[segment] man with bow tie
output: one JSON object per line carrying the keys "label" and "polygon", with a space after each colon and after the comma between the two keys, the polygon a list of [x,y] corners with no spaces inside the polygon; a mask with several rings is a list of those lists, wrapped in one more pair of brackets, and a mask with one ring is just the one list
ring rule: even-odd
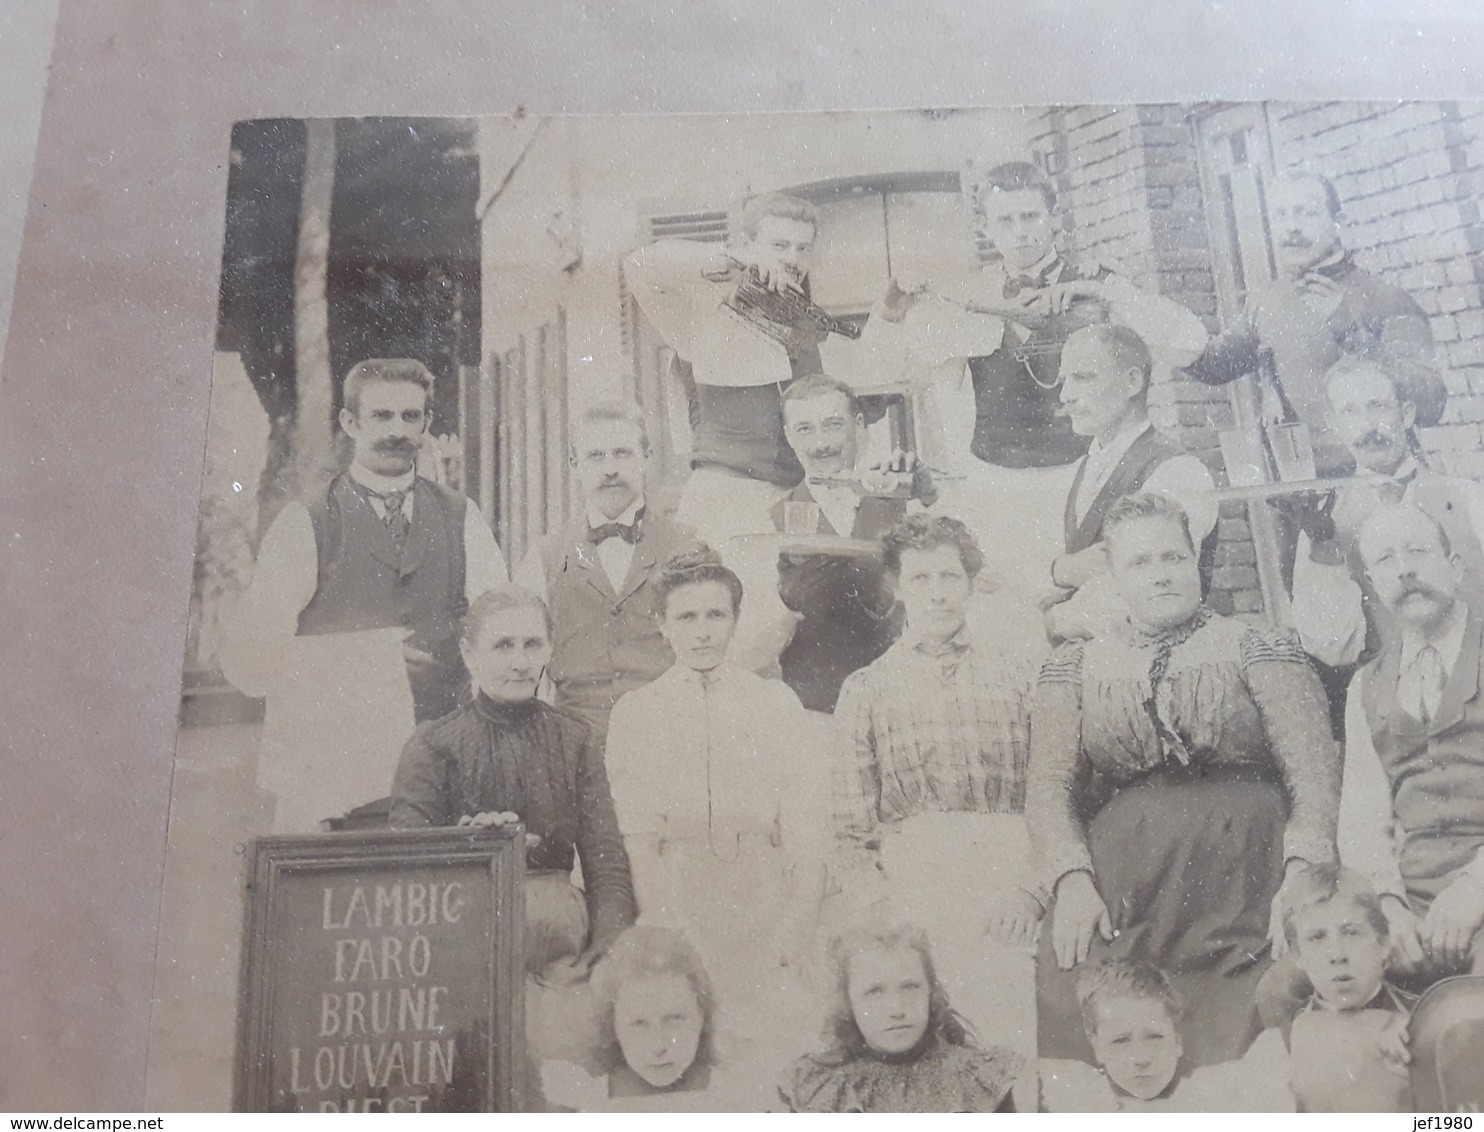
{"label": "man with bow tie", "polygon": [[1424,985],[1448,974],[1484,972],[1484,709],[1484,613],[1465,590],[1466,569],[1442,524],[1415,506],[1400,504],[1379,509],[1363,523],[1358,548],[1370,584],[1399,627],[1377,657],[1354,677],[1349,696],[1346,757],[1340,821],[1340,849],[1348,864],[1369,872],[1387,911],[1396,958]]}
{"label": "man with bow tie", "polygon": [[517,572],[517,581],[545,597],[553,619],[553,650],[548,672],[556,704],[578,712],[603,736],[613,704],[623,695],[655,679],[673,663],[673,653],[661,633],[653,602],[653,585],[666,561],[697,543],[689,529],[648,508],[645,495],[645,465],[650,452],[644,420],[636,406],[604,402],[589,407],[574,423],[571,459],[582,494],[583,509],[573,522],[537,543]]}
{"label": "man with bow tie", "polygon": [[457,648],[459,621],[472,598],[507,579],[503,554],[479,512],[462,496],[418,475],[415,462],[428,427],[433,374],[421,363],[410,359],[366,359],[345,375],[339,422],[355,446],[351,464],[318,499],[286,503],[266,532],[223,664],[227,677],[247,694],[268,697],[259,781],[276,800],[275,832],[313,831],[320,821],[387,794],[401,748],[417,721],[436,718],[454,709],[468,679]]}

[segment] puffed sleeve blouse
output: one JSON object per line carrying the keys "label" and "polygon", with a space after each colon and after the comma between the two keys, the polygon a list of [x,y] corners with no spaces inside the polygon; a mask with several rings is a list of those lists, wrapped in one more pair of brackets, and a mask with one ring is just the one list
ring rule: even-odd
{"label": "puffed sleeve blouse", "polygon": [[1190,622],[1159,634],[1146,633],[1126,622],[1099,639],[1062,646],[1043,665],[1033,704],[1027,816],[1051,886],[1069,871],[1092,870],[1085,832],[1075,804],[1074,784],[1089,771],[1114,789],[1130,786],[1163,772],[1249,766],[1272,769],[1287,791],[1291,808],[1284,839],[1285,858],[1320,864],[1334,861],[1341,759],[1330,732],[1325,694],[1308,658],[1296,641],[1281,632],[1261,630],[1202,608]]}

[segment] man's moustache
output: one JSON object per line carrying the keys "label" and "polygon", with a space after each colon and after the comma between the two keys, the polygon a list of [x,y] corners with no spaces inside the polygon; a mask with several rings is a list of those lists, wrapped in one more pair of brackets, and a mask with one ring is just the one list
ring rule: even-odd
{"label": "man's moustache", "polygon": [[1438,600],[1445,600],[1448,595],[1428,584],[1418,581],[1403,582],[1397,600],[1399,602],[1411,596],[1422,596]]}
{"label": "man's moustache", "polygon": [[409,453],[416,452],[418,448],[416,442],[400,439],[391,439],[376,442],[373,447],[377,452],[386,452]]}
{"label": "man's moustache", "polygon": [[1360,438],[1356,443],[1356,447],[1378,447],[1388,445],[1388,438],[1378,431],[1372,431]]}

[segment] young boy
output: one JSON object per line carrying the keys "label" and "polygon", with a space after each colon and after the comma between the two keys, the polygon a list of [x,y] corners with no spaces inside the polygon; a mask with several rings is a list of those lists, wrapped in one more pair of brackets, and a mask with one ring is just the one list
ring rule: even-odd
{"label": "young boy", "polygon": [[1291,1080],[1299,1112],[1411,1112],[1413,1108],[1408,1066],[1410,1061],[1407,1032],[1413,998],[1388,985],[1384,978],[1389,939],[1388,923],[1376,893],[1358,873],[1334,867],[1319,872],[1308,898],[1287,910],[1283,929],[1290,948],[1315,989],[1312,999],[1293,1022],[1290,1038]]}
{"label": "young boy", "polygon": [[1084,1027],[1099,1068],[1074,1060],[1049,1060],[1042,1063],[1042,1107],[1051,1112],[1140,1111],[1292,1111],[1292,1099],[1283,1088],[1282,1047],[1276,1036],[1260,1038],[1242,1059],[1180,1073],[1183,1045],[1179,1029],[1184,1006],[1164,974],[1152,965],[1114,959],[1085,965],[1078,974],[1077,991]]}

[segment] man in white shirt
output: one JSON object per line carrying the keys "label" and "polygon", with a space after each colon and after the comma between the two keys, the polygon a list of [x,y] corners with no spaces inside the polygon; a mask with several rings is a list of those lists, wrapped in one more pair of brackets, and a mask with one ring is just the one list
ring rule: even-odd
{"label": "man in white shirt", "polygon": [[516,581],[545,597],[553,620],[553,649],[548,671],[556,705],[575,711],[603,736],[609,715],[617,698],[659,677],[673,662],[673,653],[661,633],[653,602],[654,585],[667,561],[696,544],[695,536],[686,528],[647,507],[644,469],[650,451],[643,418],[636,406],[605,402],[588,407],[574,422],[571,459],[582,494],[582,512],[570,524],[538,541],[516,572]]}
{"label": "man in white shirt", "polygon": [[972,395],[936,409],[966,452],[949,456],[958,484],[945,477],[938,511],[961,518],[976,534],[986,554],[985,580],[997,587],[996,618],[1009,634],[1030,641],[1040,636],[1041,613],[1037,606],[1051,561],[1060,552],[1064,533],[1056,517],[1087,444],[1058,410],[1063,348],[1072,331],[1108,320],[1134,329],[1162,367],[1181,367],[1198,357],[1208,338],[1197,316],[1168,297],[1138,288],[1103,264],[1075,260],[1058,249],[1057,194],[1049,179],[1030,162],[1010,162],[971,174],[966,185],[984,233],[1001,259],[955,276],[924,280],[894,279],[861,338],[900,339],[910,379],[925,386],[924,399],[952,400],[954,387]]}
{"label": "man in white shirt", "polygon": [[1346,864],[1368,874],[1384,902],[1397,955],[1424,984],[1448,974],[1484,972],[1484,706],[1484,620],[1465,600],[1465,568],[1442,525],[1417,507],[1403,504],[1381,508],[1362,524],[1358,546],[1370,585],[1399,628],[1377,656],[1353,678],[1347,705],[1347,743],[1340,814],[1340,850]]}
{"label": "man in white shirt", "polygon": [[416,474],[416,459],[429,424],[433,374],[412,359],[368,359],[351,368],[345,378],[339,422],[355,446],[351,464],[318,499],[285,504],[266,533],[222,663],[228,679],[249,695],[268,697],[258,781],[276,800],[275,832],[315,830],[320,821],[387,794],[401,749],[416,721],[435,718],[455,708],[468,679],[458,652],[459,622],[470,600],[507,578],[504,559],[491,531],[468,499]]}
{"label": "man in white shirt", "polygon": [[1065,551],[1052,563],[1051,580],[1057,588],[1050,597],[1047,613],[1048,634],[1056,641],[1090,637],[1117,617],[1120,606],[1108,580],[1108,564],[1102,537],[1103,520],[1111,507],[1123,496],[1142,491],[1164,494],[1178,502],[1186,514],[1193,543],[1199,547],[1214,531],[1218,515],[1214,481],[1204,463],[1154,428],[1148,416],[1147,399],[1153,364],[1147,345],[1133,330],[1109,322],[1073,332],[1063,349],[1060,402],[1075,434],[1091,439],[1087,455],[1080,462],[1066,501],[1064,516]]}
{"label": "man in white shirt", "polygon": [[674,238],[660,239],[633,252],[623,264],[624,277],[638,305],[668,344],[692,366],[696,419],[692,445],[692,470],[675,516],[715,548],[731,537],[770,531],[769,508],[802,477],[800,467],[784,436],[780,394],[794,378],[821,371],[819,348],[833,322],[810,317],[808,277],[818,221],[811,203],[782,193],[765,193],[746,202],[736,230],[725,246]]}

